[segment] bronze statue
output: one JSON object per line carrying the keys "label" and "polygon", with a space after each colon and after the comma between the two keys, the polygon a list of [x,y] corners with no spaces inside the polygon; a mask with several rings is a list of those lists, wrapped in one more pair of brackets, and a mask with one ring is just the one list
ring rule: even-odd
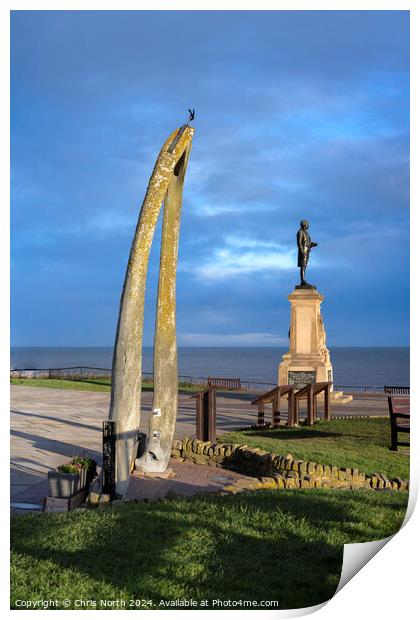
{"label": "bronze statue", "polygon": [[298,258],[298,265],[300,268],[300,276],[301,280],[300,287],[315,288],[314,286],[305,281],[305,272],[308,262],[311,249],[318,244],[312,241],[308,232],[309,224],[308,220],[302,220],[300,223],[300,228],[297,234]]}

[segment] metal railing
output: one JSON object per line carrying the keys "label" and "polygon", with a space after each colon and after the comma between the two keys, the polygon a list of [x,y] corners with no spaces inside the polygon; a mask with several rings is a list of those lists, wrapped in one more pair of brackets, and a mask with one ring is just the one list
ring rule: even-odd
{"label": "metal railing", "polygon": [[[111,369],[103,368],[80,366],[46,369],[16,369],[10,370],[10,378],[25,379],[62,379],[79,381],[106,378],[110,379],[112,373]],[[276,383],[266,382],[255,380],[244,380],[240,379],[241,391],[252,392],[266,392],[277,387]],[[340,385],[334,384],[334,389],[365,393],[370,392],[383,392],[385,386],[361,385]],[[190,375],[178,375],[178,380],[182,387],[183,383],[187,384],[207,386],[208,381],[208,377],[197,377]],[[148,382],[153,383],[153,373],[149,372],[142,372],[143,379]]]}
{"label": "metal railing", "polygon": [[[87,379],[92,379],[111,378],[112,373],[111,369],[95,367],[75,366],[74,367],[70,367],[46,369],[14,369],[10,370],[10,378],[27,379],[60,379],[80,381]],[[142,372],[143,376],[153,381],[153,373]]]}
{"label": "metal railing", "polygon": [[385,385],[384,388],[384,392],[385,394],[389,394],[396,395],[394,394],[406,395],[410,395],[410,387],[408,386],[395,386]]}
{"label": "metal railing", "polygon": [[370,385],[366,386],[366,385],[362,386],[358,385],[339,385],[334,383],[334,390],[344,390],[352,392],[365,392],[363,393],[370,392],[383,392],[384,386],[374,386]]}
{"label": "metal railing", "polygon": [[79,366],[73,367],[58,368],[46,369],[16,369],[10,370],[10,378],[44,379],[58,379],[79,380],[96,378],[111,377],[111,369]]}

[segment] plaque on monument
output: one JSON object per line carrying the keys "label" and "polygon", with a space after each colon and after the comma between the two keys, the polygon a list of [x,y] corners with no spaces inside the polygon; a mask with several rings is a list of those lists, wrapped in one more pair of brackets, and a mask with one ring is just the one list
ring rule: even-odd
{"label": "plaque on monument", "polygon": [[316,371],[298,371],[288,370],[288,379],[287,384],[295,386],[298,389],[300,389],[309,383],[316,383]]}

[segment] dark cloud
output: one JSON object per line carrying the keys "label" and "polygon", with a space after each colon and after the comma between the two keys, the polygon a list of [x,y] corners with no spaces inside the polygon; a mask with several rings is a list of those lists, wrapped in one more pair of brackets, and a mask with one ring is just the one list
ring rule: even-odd
{"label": "dark cloud", "polygon": [[[286,295],[298,277],[284,258],[294,245],[299,219],[308,217],[314,237],[320,242],[309,268],[327,296],[334,344],[394,344],[407,342],[408,275],[409,39],[409,12],[389,11],[171,12],[19,11],[12,13],[12,199],[13,337],[15,344],[112,344],[123,274],[139,208],[158,149],[168,133],[185,119],[188,106],[197,108],[196,132],[185,189],[178,284],[178,322],[182,333],[287,334],[288,306]],[[158,233],[151,260],[146,319],[148,342],[152,338],[159,237]],[[204,276],[211,263],[220,270],[220,278]],[[223,266],[223,256],[228,256],[231,276]],[[390,288],[399,293],[386,301]],[[278,268],[269,267],[278,255]],[[243,247],[235,239],[248,240]]]}

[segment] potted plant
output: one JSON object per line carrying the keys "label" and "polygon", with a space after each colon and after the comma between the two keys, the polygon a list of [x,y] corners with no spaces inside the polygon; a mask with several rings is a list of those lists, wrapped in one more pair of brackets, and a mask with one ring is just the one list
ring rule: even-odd
{"label": "potted plant", "polygon": [[72,464],[80,468],[80,474],[81,488],[88,486],[92,481],[96,475],[96,462],[93,460],[85,456],[75,456],[72,460]]}
{"label": "potted plant", "polygon": [[69,498],[79,492],[80,488],[80,468],[70,462],[59,466],[57,470],[49,471],[48,476],[50,492],[51,497]]}
{"label": "potted plant", "polygon": [[48,477],[51,497],[70,498],[87,487],[90,483],[96,473],[96,463],[92,460],[84,456],[75,456],[70,463],[60,465],[56,470],[48,472]]}

